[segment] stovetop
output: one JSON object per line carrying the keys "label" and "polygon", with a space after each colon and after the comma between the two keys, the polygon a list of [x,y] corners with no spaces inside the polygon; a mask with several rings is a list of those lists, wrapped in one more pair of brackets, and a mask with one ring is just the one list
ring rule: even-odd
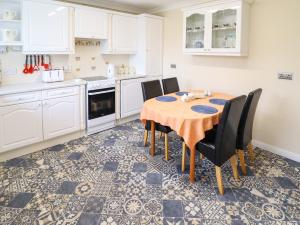
{"label": "stovetop", "polygon": [[94,77],[89,77],[81,78],[86,81],[87,81],[87,89],[90,90],[97,90],[106,88],[110,88],[115,87],[115,80],[112,78],[110,78],[102,76],[96,76]]}

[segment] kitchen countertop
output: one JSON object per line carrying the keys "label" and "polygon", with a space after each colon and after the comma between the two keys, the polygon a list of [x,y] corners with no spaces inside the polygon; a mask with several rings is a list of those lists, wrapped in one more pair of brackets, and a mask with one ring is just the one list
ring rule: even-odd
{"label": "kitchen countertop", "polygon": [[40,91],[50,89],[67,87],[72,86],[86,85],[86,81],[85,81],[81,79],[74,79],[72,80],[68,80],[60,82],[46,83],[42,82],[28,83],[0,85],[0,96],[3,95],[19,93],[33,91]]}
{"label": "kitchen countertop", "polygon": [[134,74],[136,75],[119,75],[115,76],[115,80],[117,81],[124,80],[132,79],[143,78],[147,76],[143,75],[138,75]]}

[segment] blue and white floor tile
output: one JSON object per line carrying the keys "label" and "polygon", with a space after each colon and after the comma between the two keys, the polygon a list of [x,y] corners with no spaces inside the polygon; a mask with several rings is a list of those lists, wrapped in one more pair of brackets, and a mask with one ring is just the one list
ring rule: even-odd
{"label": "blue and white floor tile", "polygon": [[170,135],[170,161],[165,161],[163,156],[164,148],[163,139],[157,141],[157,154],[153,159],[149,154],[149,146],[144,148],[142,142],[144,128],[139,120],[93,135],[68,142],[34,153],[0,163],[0,225],[43,225],[47,224],[92,225],[218,225],[224,224],[241,225],[300,225],[300,163],[290,160],[260,149],[255,149],[256,157],[255,165],[247,167],[247,176],[242,176],[238,182],[233,178],[230,163],[226,163],[223,167],[223,177],[225,189],[225,195],[221,197],[218,193],[214,167],[208,160],[200,161],[197,154],[196,183],[191,185],[188,178],[188,164],[185,174],[181,173],[181,141],[174,133]]}

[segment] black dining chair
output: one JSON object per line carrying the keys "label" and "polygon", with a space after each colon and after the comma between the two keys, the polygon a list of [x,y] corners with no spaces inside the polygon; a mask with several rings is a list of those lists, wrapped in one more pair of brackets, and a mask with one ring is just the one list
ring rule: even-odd
{"label": "black dining chair", "polygon": [[179,91],[179,87],[177,78],[175,77],[171,78],[162,79],[163,88],[165,96],[167,94],[168,94],[172,93],[177,92]]}
{"label": "black dining chair", "polygon": [[252,136],[253,124],[256,111],[259,100],[262,93],[262,89],[257,89],[251,92],[250,92],[248,96],[242,112],[241,118],[239,123],[237,139],[236,148],[239,156],[241,168],[243,174],[246,175],[246,165],[244,157],[244,151],[248,150],[249,158],[250,156],[251,163],[254,163],[254,159],[255,157],[254,153],[253,146],[251,143],[252,139]]}
{"label": "black dining chair", "polygon": [[[141,83],[142,87],[143,97],[144,101],[146,101],[152,98],[158,97],[163,95],[160,82],[159,80],[154,80],[150,81],[144,82]],[[165,159],[168,160],[169,160],[168,138],[168,133],[172,131],[172,129],[170,127],[161,125],[162,124],[156,123],[155,124],[155,130],[159,131],[164,134],[165,140]],[[148,134],[151,129],[151,121],[146,121],[144,136],[144,145],[145,147],[148,141]]]}
{"label": "black dining chair", "polygon": [[[224,190],[221,171],[221,167],[226,161],[230,159],[231,164],[233,172],[235,179],[239,179],[237,167],[236,148],[236,142],[239,123],[243,107],[246,100],[246,96],[241,96],[228,101],[227,101],[224,107],[221,119],[217,129],[213,129],[205,133],[205,138],[196,144],[196,150],[198,151],[215,165],[216,175],[218,186],[219,192],[222,196],[224,194]],[[183,156],[186,154],[183,148]]]}

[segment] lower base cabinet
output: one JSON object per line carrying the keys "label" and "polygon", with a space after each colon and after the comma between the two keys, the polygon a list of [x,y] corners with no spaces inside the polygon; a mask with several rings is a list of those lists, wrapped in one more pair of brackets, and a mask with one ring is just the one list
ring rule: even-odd
{"label": "lower base cabinet", "polygon": [[0,107],[0,152],[28,145],[39,142],[43,140],[43,135],[42,112],[42,101],[36,101],[38,102],[33,102],[2,107]]}
{"label": "lower base cabinet", "polygon": [[[53,89],[42,92],[32,92],[0,96],[0,153],[10,150],[19,148],[68,134],[81,130],[81,126],[82,108],[84,107],[84,103],[81,99],[78,86],[65,88]],[[35,99],[30,96],[36,96]],[[31,100],[32,98],[32,102],[27,102]]]}
{"label": "lower base cabinet", "polygon": [[122,80],[121,83],[121,111],[121,118],[123,118],[138,114],[141,110],[143,105],[143,97],[141,83],[145,80],[143,79],[131,79],[129,80]]}
{"label": "lower base cabinet", "polygon": [[64,135],[70,133],[74,132],[80,129],[80,115],[79,96],[78,95],[74,96],[71,96],[47,100],[43,102],[43,113],[44,135],[45,140]]}

